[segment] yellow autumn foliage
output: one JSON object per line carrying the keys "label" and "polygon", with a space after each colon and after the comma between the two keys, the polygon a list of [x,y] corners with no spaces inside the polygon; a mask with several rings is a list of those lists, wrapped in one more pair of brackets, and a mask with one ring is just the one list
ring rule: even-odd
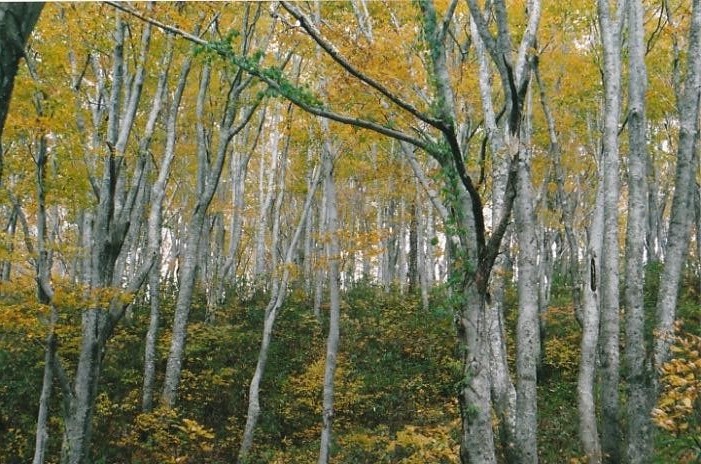
{"label": "yellow autumn foliage", "polygon": [[699,354],[701,350],[701,337],[690,333],[677,335],[674,339],[674,343],[670,349],[675,357],[661,367],[661,381],[662,392],[655,408],[652,412],[652,419],[655,424],[678,438],[690,440],[682,440],[687,443],[695,443],[693,454],[701,451],[701,358]]}

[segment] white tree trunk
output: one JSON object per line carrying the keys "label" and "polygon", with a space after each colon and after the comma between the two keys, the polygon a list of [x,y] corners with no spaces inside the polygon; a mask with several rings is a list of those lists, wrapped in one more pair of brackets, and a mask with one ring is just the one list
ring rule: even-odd
{"label": "white tree trunk", "polygon": [[[145,340],[144,359],[144,374],[142,396],[142,411],[149,412],[153,406],[153,393],[155,378],[156,352],[156,346],[160,317],[160,305],[162,224],[162,213],[165,188],[175,154],[176,130],[176,125],[180,104],[191,65],[192,60],[189,56],[183,64],[176,89],[167,115],[165,151],[157,177],[151,188],[151,203],[148,216],[147,237],[147,245],[149,252],[153,257],[154,263],[149,275],[149,300],[150,308],[149,325]],[[158,93],[154,98],[154,108],[161,105],[165,91],[165,87],[172,57],[172,40],[164,59],[164,64],[159,79]],[[158,116],[158,110],[154,110],[151,116]]]}
{"label": "white tree trunk", "polygon": [[[340,335],[340,308],[339,269],[340,246],[338,234],[338,219],[336,189],[333,168],[335,150],[331,147],[331,141],[327,139],[324,143],[323,155],[324,181],[324,194],[326,198],[326,232],[329,237],[327,248],[329,295],[330,300],[329,329],[327,343],[323,390],[322,415],[322,426],[318,464],[328,464],[330,456],[332,436],[332,427],[334,416],[334,378],[336,370],[338,350]],[[322,127],[327,129],[323,132],[329,134],[327,120],[322,120]]]}
{"label": "white tree trunk", "polygon": [[517,366],[516,433],[519,462],[538,463],[537,440],[538,421],[537,414],[537,368],[540,356],[540,340],[537,256],[539,247],[537,239],[533,189],[530,173],[530,160],[526,150],[522,149],[518,169],[517,194],[515,208],[516,230],[519,245],[518,252],[518,287],[519,309],[517,332]]}
{"label": "white tree trunk", "polygon": [[692,192],[695,187],[695,160],[698,140],[699,93],[701,89],[701,0],[694,0],[693,4],[689,42],[687,73],[683,91],[678,104],[680,125],[674,194],[670,216],[664,268],[661,276],[656,310],[657,326],[653,360],[655,369],[659,370],[663,363],[669,359],[673,333],[677,301],[682,269],[688,249],[693,203]]}
{"label": "white tree trunk", "polygon": [[626,236],[625,282],[625,306],[626,328],[625,355],[626,359],[628,396],[627,403],[627,459],[630,464],[648,463],[652,455],[652,438],[653,425],[650,420],[651,402],[651,389],[652,372],[646,347],[644,323],[645,319],[643,286],[644,282],[644,259],[647,212],[646,163],[647,155],[645,96],[647,86],[643,16],[644,12],[641,0],[626,0],[629,25],[628,54],[629,58],[628,127],[630,152],[628,158],[628,214]]}
{"label": "white tree trunk", "polygon": [[255,429],[260,413],[260,402],[259,398],[260,386],[265,370],[276,317],[285,299],[290,277],[290,266],[294,260],[294,253],[307,220],[319,181],[319,170],[315,169],[311,177],[311,182],[300,219],[290,243],[287,248],[283,265],[283,274],[278,284],[273,287],[277,290],[271,293],[271,297],[265,311],[265,318],[262,339],[255,371],[250,383],[247,416],[242,439],[237,458],[238,464],[244,464],[253,443]]}
{"label": "white tree trunk", "polygon": [[208,92],[211,64],[206,63],[203,68],[197,100],[196,110],[197,120],[197,152],[198,156],[197,183],[197,199],[188,223],[186,245],[182,253],[182,263],[179,275],[179,290],[176,303],[172,334],[161,399],[164,406],[171,408],[175,405],[180,378],[190,309],[196,276],[197,263],[200,241],[200,236],[207,212],[217,188],[231,140],[249,123],[258,106],[255,102],[241,111],[242,93],[251,81],[240,82],[238,78],[234,78],[223,109],[224,113],[218,132],[216,146],[210,159],[208,133],[214,128],[205,128],[204,106]]}
{"label": "white tree trunk", "polygon": [[[279,142],[280,140],[279,125],[281,118],[281,107],[277,104],[270,121],[268,146],[266,152],[270,152],[270,160],[268,165],[264,165],[264,157],[261,157],[259,180],[259,201],[260,207],[256,224],[255,237],[254,285],[262,284],[261,280],[266,272],[266,227],[268,223],[269,212],[272,205],[279,154]],[[265,177],[267,173],[267,184],[261,182]]]}
{"label": "white tree trunk", "polygon": [[601,319],[600,323],[601,363],[601,394],[602,428],[601,440],[603,456],[606,462],[616,463],[620,462],[621,446],[622,441],[619,424],[619,368],[620,364],[619,345],[620,320],[619,309],[619,281],[618,258],[619,254],[618,233],[619,169],[618,134],[621,98],[621,80],[622,24],[624,20],[623,1],[619,2],[612,14],[609,0],[598,0],[598,13],[603,49],[604,116],[602,142],[603,147],[602,162],[604,189],[604,223],[601,262]]}
{"label": "white tree trunk", "polygon": [[579,419],[579,433],[583,449],[589,464],[599,464],[602,459],[597,422],[594,384],[596,371],[600,313],[599,294],[601,267],[601,255],[603,236],[603,183],[600,178],[593,212],[593,216],[589,233],[586,258],[582,266],[583,282],[581,321],[582,326],[581,355],[577,387]]}

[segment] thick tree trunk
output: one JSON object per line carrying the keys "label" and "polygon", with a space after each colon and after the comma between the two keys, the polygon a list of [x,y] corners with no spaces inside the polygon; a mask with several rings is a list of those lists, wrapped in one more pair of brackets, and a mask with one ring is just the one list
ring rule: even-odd
{"label": "thick tree trunk", "polygon": [[539,247],[537,239],[533,189],[530,174],[530,159],[523,149],[518,169],[517,194],[515,208],[516,230],[519,245],[518,254],[518,287],[519,309],[517,332],[517,355],[516,446],[519,454],[518,463],[538,463],[537,440],[537,368],[540,356],[540,332],[539,321],[537,256]]}
{"label": "thick tree trunk", "polygon": [[2,184],[3,166],[2,135],[10,104],[15,77],[18,71],[20,61],[24,54],[24,49],[43,8],[43,2],[30,3],[18,2],[0,3],[0,185]]}
{"label": "thick tree trunk", "polygon": [[[127,106],[122,114],[122,91],[124,87],[124,35],[126,26],[117,14],[111,75],[112,87],[107,103],[108,113],[106,139],[100,142],[109,148],[104,156],[102,176],[99,186],[99,201],[95,213],[92,227],[85,227],[85,232],[90,231],[89,253],[85,263],[87,281],[92,289],[122,286],[122,276],[116,273],[116,264],[130,229],[130,218],[135,206],[137,193],[143,184],[143,177],[135,176],[123,200],[116,198],[116,188],[123,171],[123,155],[136,114],[136,106],[141,95],[138,78],[127,93]],[[122,304],[115,299],[106,307],[103,301],[89,301],[82,315],[82,338],[79,357],[73,386],[63,379],[62,386],[64,394],[64,435],[61,457],[61,464],[84,464],[90,461],[90,445],[93,413],[101,368],[107,342],[111,336],[115,325],[123,316],[128,304]],[[127,291],[134,292],[141,287],[151,263],[151,259],[127,285]],[[148,44],[151,30],[147,25],[142,34],[142,55]],[[102,81],[97,92],[106,92]]]}
{"label": "thick tree trunk", "polygon": [[580,316],[580,322],[582,326],[581,353],[577,387],[579,430],[579,434],[583,450],[589,464],[598,464],[602,462],[601,448],[598,431],[596,411],[595,391],[594,387],[596,374],[599,333],[600,308],[599,303],[599,289],[601,262],[601,253],[603,237],[603,181],[599,179],[592,220],[589,233],[587,251],[582,268],[583,279],[582,300],[582,306]]}
{"label": "thick tree trunk", "polygon": [[643,282],[644,252],[645,248],[647,208],[646,169],[647,150],[645,104],[645,93],[647,86],[643,17],[643,8],[641,0],[627,0],[629,39],[629,104],[628,127],[630,152],[628,158],[628,213],[626,237],[625,281],[626,335],[625,351],[627,370],[626,380],[628,389],[627,410],[627,459],[630,464],[642,464],[650,461],[652,454],[652,436],[653,426],[650,420],[650,412],[653,406],[650,401],[652,373],[649,361],[644,325],[645,320]]}
{"label": "thick tree trunk", "polygon": [[622,23],[625,17],[621,1],[613,13],[616,17],[612,18],[609,1],[598,0],[598,12],[603,48],[604,67],[603,78],[604,90],[603,153],[602,157],[604,192],[604,224],[601,263],[601,317],[600,326],[601,348],[601,393],[602,427],[601,444],[605,462],[618,463],[621,459],[621,435],[619,425],[619,368],[620,364],[619,345],[620,318],[619,311],[619,280],[618,259],[619,253],[618,234],[619,169],[618,134],[621,94],[621,71]]}
{"label": "thick tree trunk", "polygon": [[[490,369],[492,380],[491,392],[496,414],[500,422],[499,439],[508,461],[516,462],[518,458],[516,444],[516,390],[511,378],[507,358],[506,338],[504,316],[504,305],[506,276],[510,266],[507,254],[503,253],[496,258],[490,284],[491,303],[487,313],[490,347]],[[470,23],[479,66],[479,87],[487,134],[494,159],[492,174],[492,195],[494,207],[493,226],[495,226],[499,216],[503,210],[504,194],[508,173],[508,159],[503,152],[504,142],[504,135],[497,125],[493,106],[491,90],[491,75],[487,53],[477,30],[475,22],[471,18]]]}
{"label": "thick tree trunk", "polygon": [[463,427],[461,441],[461,460],[463,464],[492,464],[496,463],[491,411],[489,364],[488,328],[486,324],[486,308],[484,298],[477,290],[475,283],[471,281],[462,292],[463,304],[460,330],[462,334],[461,341],[464,345],[464,371],[463,384],[460,390],[459,397]]}
{"label": "thick tree trunk", "polygon": [[61,454],[61,464],[87,464],[92,462],[90,454],[90,446],[92,430],[92,420],[97,392],[98,379],[100,373],[102,360],[99,334],[104,328],[106,316],[103,309],[88,309],[83,312],[82,319],[82,339],[80,355],[75,377],[75,384],[72,391],[72,395],[66,400],[68,413],[64,420],[64,436]]}

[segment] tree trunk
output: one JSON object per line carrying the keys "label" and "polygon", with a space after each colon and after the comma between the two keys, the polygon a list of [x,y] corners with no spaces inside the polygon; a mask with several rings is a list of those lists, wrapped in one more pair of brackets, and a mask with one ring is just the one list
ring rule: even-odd
{"label": "tree trunk", "polygon": [[[39,304],[50,306],[49,328],[46,340],[44,363],[44,368],[39,406],[33,464],[43,464],[49,438],[48,429],[49,409],[53,383],[54,363],[54,358],[56,354],[56,342],[55,328],[58,318],[58,313],[53,304],[53,289],[51,285],[51,260],[47,245],[48,238],[45,183],[48,154],[45,136],[39,136],[37,154],[34,160],[36,167],[37,227],[37,254],[35,258],[35,265],[37,289],[37,297]],[[41,96],[37,95],[36,103],[38,116],[42,116],[43,112],[41,108],[42,102]]]}
{"label": "tree trunk", "polygon": [[628,213],[626,237],[625,288],[626,343],[625,348],[628,393],[627,406],[627,459],[630,464],[642,464],[650,461],[652,454],[652,436],[653,426],[650,420],[650,412],[653,406],[650,401],[652,373],[648,360],[648,353],[644,327],[645,317],[643,284],[644,252],[645,248],[647,207],[646,170],[647,149],[645,103],[645,94],[647,86],[643,17],[643,8],[641,0],[628,0],[627,4],[629,27],[629,104],[628,127],[630,152],[628,158]]}
{"label": "tree trunk", "polygon": [[[7,225],[4,231],[7,244],[7,250],[11,253],[14,247],[13,244],[14,237],[16,230],[18,215],[17,207],[13,205],[10,208],[11,210]],[[12,261],[9,259],[7,260],[0,261],[0,281],[9,281],[10,279],[12,267]]]}
{"label": "tree trunk", "polygon": [[286,251],[283,266],[284,270],[278,286],[273,286],[278,290],[273,292],[266,308],[262,339],[255,371],[250,383],[247,416],[242,439],[237,458],[238,464],[244,464],[253,443],[255,429],[260,413],[260,402],[259,397],[260,387],[265,371],[273,330],[277,315],[285,299],[290,277],[290,267],[294,259],[294,253],[308,217],[316,190],[319,183],[319,171],[315,169],[315,174],[311,175],[310,185],[300,219],[291,241]]}
{"label": "tree trunk", "polygon": [[43,8],[43,2],[30,3],[18,2],[0,3],[0,185],[2,185],[3,167],[2,135],[10,104],[15,77],[18,71],[20,59],[24,56],[24,49]]}
{"label": "tree trunk", "polygon": [[517,356],[516,445],[519,455],[518,463],[538,463],[537,440],[537,368],[540,356],[540,332],[539,321],[537,256],[539,247],[537,239],[533,189],[531,180],[529,155],[523,149],[518,169],[517,194],[515,208],[516,230],[519,245],[518,252],[518,288],[519,310],[517,329]]}
{"label": "tree trunk", "polygon": [[[266,236],[265,231],[268,223],[269,211],[272,205],[279,154],[279,142],[280,138],[279,131],[280,116],[281,107],[277,105],[270,121],[269,135],[270,135],[266,152],[269,150],[270,156],[270,165],[264,165],[265,159],[262,155],[259,168],[261,170],[259,182],[259,201],[260,207],[256,224],[255,235],[255,251],[254,272],[253,276],[256,287],[263,284],[262,280],[266,271],[266,247],[265,240]],[[262,182],[265,177],[267,173],[267,184]]]}
{"label": "tree trunk", "polygon": [[[321,241],[317,241],[316,245],[317,265],[314,274],[314,290],[313,313],[317,320],[321,320],[321,305],[323,298],[325,270],[326,266],[325,264],[322,268],[320,261],[322,261],[321,256],[323,252],[323,245]],[[327,218],[326,195],[323,194],[321,204],[318,209],[318,230],[319,236],[326,236],[327,232]]]}
{"label": "tree trunk", "polygon": [[[336,189],[333,168],[335,150],[331,147],[331,141],[327,139],[324,143],[323,153],[324,182],[324,194],[326,198],[326,231],[329,237],[327,248],[329,295],[330,300],[329,331],[327,341],[325,369],[324,374],[322,415],[322,426],[318,464],[328,464],[330,457],[332,438],[332,427],[334,416],[334,378],[336,370],[340,332],[340,311],[339,268],[340,246],[338,234],[338,219]],[[325,134],[329,134],[327,120],[322,120]]]}
{"label": "tree trunk", "polygon": [[[411,204],[410,209],[409,240],[408,277],[409,275],[409,292],[412,293],[416,291],[419,280],[419,252],[418,225],[418,198],[415,197]],[[403,241],[399,243],[403,248],[404,244]],[[403,278],[402,274],[399,275]]]}
{"label": "tree trunk", "polygon": [[612,19],[609,1],[598,0],[598,12],[603,48],[604,69],[603,74],[604,93],[603,150],[602,161],[604,189],[604,223],[601,262],[601,319],[600,323],[601,351],[601,370],[602,450],[605,462],[617,463],[621,461],[621,436],[619,426],[619,341],[620,321],[619,310],[618,229],[619,173],[618,134],[621,94],[621,70],[622,24],[625,17],[621,0],[616,7]]}
{"label": "tree trunk", "polygon": [[68,413],[64,420],[64,436],[61,454],[61,464],[86,464],[93,461],[89,455],[92,430],[92,418],[94,410],[99,375],[102,361],[99,334],[104,328],[106,316],[102,309],[88,309],[83,312],[82,319],[82,340],[79,360],[75,378],[75,384],[70,397],[64,400],[67,404]]}
{"label": "tree trunk", "polygon": [[[188,223],[185,248],[183,252],[182,263],[178,277],[179,289],[176,305],[170,346],[161,398],[162,405],[172,409],[175,405],[182,367],[182,362],[191,302],[195,284],[201,232],[205,221],[206,213],[213,196],[216,186],[211,184],[211,174],[207,152],[207,144],[203,119],[203,115],[205,100],[208,90],[211,68],[208,63],[203,68],[197,102],[198,164],[198,184],[197,188],[198,196],[193,212],[189,219]],[[219,163],[211,168],[221,170],[225,151],[219,145]],[[218,173],[214,179],[218,180]]]}
{"label": "tree trunk", "polygon": [[679,134],[674,195],[671,209],[664,267],[660,281],[656,312],[657,326],[654,350],[654,367],[656,371],[669,359],[673,333],[677,301],[682,269],[688,248],[693,204],[691,193],[695,187],[695,159],[699,133],[698,121],[699,111],[699,93],[701,85],[701,0],[694,0],[693,4],[689,42],[687,73],[683,90],[679,103]]}
{"label": "tree trunk", "polygon": [[[146,335],[144,353],[144,373],[142,397],[142,411],[147,412],[151,411],[153,407],[153,393],[155,380],[156,346],[158,331],[160,323],[160,305],[162,250],[162,211],[166,185],[172,163],[175,156],[176,130],[176,124],[183,93],[191,67],[192,59],[188,56],[182,66],[173,98],[167,115],[165,153],[159,169],[158,176],[151,188],[151,201],[148,219],[147,234],[147,245],[149,252],[153,257],[154,263],[149,275],[149,298],[150,310],[148,331]],[[162,104],[173,51],[173,44],[170,40],[159,79],[158,88],[154,101],[154,111],[150,114],[154,117],[148,121],[155,121]]]}
{"label": "tree trunk", "polygon": [[603,183],[600,177],[588,239],[587,253],[582,268],[583,279],[582,302],[580,321],[582,326],[581,353],[577,387],[579,427],[579,433],[583,450],[589,464],[598,464],[602,462],[602,457],[597,424],[596,408],[594,384],[596,371],[600,313],[599,298],[599,289],[601,262],[601,255],[603,236]]}
{"label": "tree trunk", "polygon": [[[218,126],[218,134],[215,150],[210,154],[210,141],[208,135],[216,130],[211,127],[205,127],[204,108],[208,91],[211,69],[211,63],[206,63],[203,68],[197,99],[196,109],[197,123],[197,150],[198,160],[196,193],[197,199],[188,225],[186,243],[179,275],[180,290],[177,296],[172,334],[161,399],[164,406],[171,408],[175,405],[181,373],[188,321],[195,281],[201,233],[207,212],[217,188],[231,140],[250,122],[252,116],[257,109],[259,102],[255,100],[239,115],[242,106],[242,93],[251,81],[242,81],[242,69],[232,80],[223,109],[224,114]],[[248,47],[246,40],[242,47]]]}
{"label": "tree trunk", "polygon": [[[124,36],[126,25],[117,14],[111,75],[112,86],[107,104],[108,109],[106,139],[100,141],[100,145],[107,145],[107,152],[104,156],[102,175],[99,185],[99,200],[91,227],[85,226],[85,237],[90,239],[85,265],[85,276],[90,288],[94,290],[122,286],[122,276],[115,272],[118,259],[131,226],[129,219],[134,209],[137,193],[142,187],[145,178],[137,176],[131,182],[129,190],[125,192],[125,201],[116,198],[116,187],[123,172],[124,152],[130,132],[135,120],[136,109],[141,93],[138,81],[129,89],[125,113],[120,110],[124,83]],[[81,348],[74,381],[72,387],[65,378],[61,382],[64,395],[64,435],[61,457],[61,464],[84,464],[91,461],[90,448],[92,420],[100,373],[107,342],[112,336],[114,327],[123,316],[129,304],[121,303],[115,297],[109,304],[90,298],[82,314]],[[152,263],[149,259],[135,277],[126,284],[126,291],[135,292],[140,288]],[[142,55],[147,47],[151,28],[147,26],[142,33]],[[103,81],[97,91],[105,92]],[[56,357],[57,371],[62,372]]]}

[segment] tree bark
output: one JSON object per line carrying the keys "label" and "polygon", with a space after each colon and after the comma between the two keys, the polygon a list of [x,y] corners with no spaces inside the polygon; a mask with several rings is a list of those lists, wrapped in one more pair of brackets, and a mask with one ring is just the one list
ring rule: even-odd
{"label": "tree bark", "polygon": [[[419,280],[419,233],[418,229],[419,225],[418,216],[418,198],[415,197],[410,206],[409,242],[408,272],[409,280],[409,292],[412,293],[416,291]],[[404,246],[403,240],[400,241],[400,246]],[[402,274],[399,275],[403,278]]]}
{"label": "tree bark", "polygon": [[319,172],[316,168],[312,175],[311,182],[300,219],[290,243],[287,248],[283,265],[284,271],[278,285],[272,286],[277,290],[272,292],[269,302],[265,310],[265,318],[263,330],[263,334],[255,371],[251,380],[249,388],[249,396],[246,423],[244,427],[244,432],[237,458],[239,464],[245,463],[253,443],[255,429],[260,413],[260,402],[259,397],[260,387],[266,367],[275,321],[285,299],[290,277],[290,268],[294,259],[294,253],[307,220],[319,181]]}
{"label": "tree bark", "polygon": [[[208,92],[211,64],[207,62],[203,68],[197,99],[196,111],[197,119],[197,150],[198,160],[196,193],[197,199],[193,211],[188,221],[186,243],[179,275],[180,288],[177,297],[172,334],[161,399],[162,404],[169,408],[174,407],[182,369],[182,364],[190,309],[195,282],[201,232],[207,212],[217,188],[231,140],[248,124],[259,105],[260,100],[254,98],[249,105],[242,105],[243,92],[250,86],[252,79],[243,77],[243,70],[239,69],[231,82],[223,108],[223,116],[218,124],[217,142],[211,157],[210,152],[210,140],[208,135],[216,130],[211,127],[205,128],[204,106]],[[245,14],[244,27],[253,27],[248,22],[248,15]],[[245,51],[249,47],[247,35],[243,45]]]}
{"label": "tree bark", "polygon": [[[340,246],[338,234],[338,219],[336,189],[333,168],[335,150],[331,145],[331,140],[325,139],[323,147],[324,193],[326,200],[326,232],[329,237],[327,248],[329,295],[330,302],[329,323],[329,331],[327,339],[326,356],[324,375],[322,411],[322,426],[318,464],[328,464],[330,458],[332,437],[332,428],[334,416],[334,378],[337,364],[338,348],[340,336],[340,291],[339,287],[340,279],[339,270]],[[324,119],[321,121],[324,133],[329,134],[328,121]]]}
{"label": "tree bark", "polygon": [[515,208],[516,230],[519,245],[518,254],[518,288],[519,310],[517,330],[517,352],[516,445],[518,449],[518,462],[527,463],[538,463],[537,440],[538,421],[537,414],[537,369],[540,357],[540,340],[537,256],[539,247],[536,232],[536,223],[533,188],[530,173],[530,160],[526,150],[521,150],[522,156],[519,161],[518,170],[517,193]]}
{"label": "tree bark", "polygon": [[619,425],[619,335],[620,327],[619,304],[619,279],[618,260],[619,252],[618,237],[619,165],[618,134],[621,94],[621,69],[622,27],[625,17],[622,0],[612,13],[608,0],[598,0],[598,14],[603,48],[604,122],[602,141],[603,148],[602,160],[604,191],[604,223],[601,262],[601,318],[600,322],[601,352],[601,394],[602,426],[601,445],[605,462],[616,463],[621,461],[621,435]]}
{"label": "tree bark", "polygon": [[[51,283],[51,261],[47,245],[48,234],[47,227],[46,194],[45,183],[48,154],[45,136],[39,136],[37,154],[34,160],[36,167],[37,226],[37,253],[34,259],[35,263],[38,302],[43,305],[48,305],[50,311],[48,333],[46,339],[44,362],[44,368],[37,421],[35,448],[32,464],[44,464],[49,437],[48,425],[50,401],[53,383],[54,359],[56,352],[56,341],[55,328],[58,318],[58,313],[53,304],[53,289]],[[38,96],[36,105],[39,117],[43,114],[41,107],[41,100]]]}
{"label": "tree bark", "polygon": [[694,0],[693,3],[689,41],[687,72],[683,89],[678,106],[680,124],[674,192],[670,216],[664,268],[661,276],[656,310],[657,328],[653,357],[654,367],[658,373],[663,363],[669,359],[674,327],[677,301],[682,269],[688,249],[693,203],[691,192],[695,188],[694,163],[698,141],[699,94],[701,86],[701,0]]}
{"label": "tree bark", "polygon": [[650,420],[650,412],[653,406],[650,401],[652,373],[645,336],[644,285],[644,256],[647,222],[647,204],[646,171],[647,150],[645,100],[647,84],[643,19],[644,12],[641,0],[627,0],[629,65],[628,118],[629,151],[628,162],[628,213],[626,237],[625,284],[624,298],[625,302],[626,330],[625,357],[627,368],[626,378],[628,391],[627,408],[627,459],[630,464],[642,464],[650,461],[652,454],[653,425]]}
{"label": "tree bark", "polygon": [[[147,413],[153,409],[153,394],[155,379],[156,351],[156,344],[160,320],[160,315],[162,247],[162,211],[166,185],[172,163],[175,156],[176,130],[176,125],[183,93],[191,67],[192,59],[189,55],[183,63],[171,104],[168,110],[166,125],[166,139],[164,156],[161,163],[157,178],[151,187],[150,201],[151,201],[148,218],[147,245],[149,252],[153,257],[154,263],[149,275],[149,300],[150,310],[148,331],[146,335],[144,353],[144,374],[142,396],[142,410]],[[149,122],[154,121],[160,112],[173,53],[173,44],[170,40],[159,79],[157,94],[154,98],[154,104]]]}
{"label": "tree bark", "polygon": [[19,63],[25,53],[24,49],[38,19],[44,4],[43,2],[30,3],[18,2],[0,3],[0,185],[2,185],[3,171],[3,161],[2,136],[11,100],[15,77],[19,68]]}

